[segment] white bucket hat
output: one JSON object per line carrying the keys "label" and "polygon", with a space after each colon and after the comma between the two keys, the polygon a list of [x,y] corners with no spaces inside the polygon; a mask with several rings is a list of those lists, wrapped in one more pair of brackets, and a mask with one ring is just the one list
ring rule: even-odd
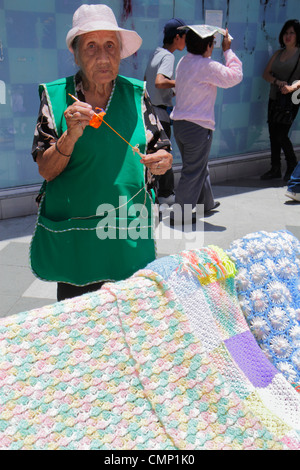
{"label": "white bucket hat", "polygon": [[97,5],[90,5],[84,4],[74,12],[72,28],[68,33],[66,39],[67,46],[71,52],[73,52],[72,43],[75,37],[89,32],[106,30],[109,31],[118,31],[121,37],[122,42],[121,59],[128,57],[136,52],[140,47],[142,43],[142,38],[134,31],[123,29],[118,26],[115,16],[112,10],[106,5],[101,4]]}

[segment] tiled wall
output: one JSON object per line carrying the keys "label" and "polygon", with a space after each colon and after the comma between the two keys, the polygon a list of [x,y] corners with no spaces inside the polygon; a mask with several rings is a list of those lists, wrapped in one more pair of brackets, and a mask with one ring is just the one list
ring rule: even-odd
{"label": "tiled wall", "polygon": [[[106,4],[112,7],[120,25],[126,28],[134,29],[143,37],[143,45],[136,55],[122,62],[120,73],[142,79],[149,55],[154,48],[162,44],[162,32],[164,23],[173,16],[181,17],[187,24],[204,23],[206,10],[222,10],[223,24],[228,27],[234,39],[232,47],[244,63],[244,79],[241,84],[229,90],[219,90],[216,105],[216,127],[211,154],[211,158],[240,155],[269,150],[269,145],[266,118],[266,109],[269,87],[260,77],[270,56],[278,47],[278,35],[283,24],[287,19],[299,16],[299,0],[124,0],[107,0]],[[39,104],[37,88],[40,82],[49,81],[74,73],[74,61],[65,44],[65,37],[71,25],[73,11],[83,3],[98,3],[94,1],[62,0],[0,0],[0,189],[33,184],[42,181],[30,154],[35,123]],[[292,138],[295,145],[300,145],[300,122],[299,117],[292,130]],[[222,60],[221,49],[215,49],[213,59]],[[174,146],[175,162],[180,160],[178,149]],[[177,62],[183,54],[175,52]]]}

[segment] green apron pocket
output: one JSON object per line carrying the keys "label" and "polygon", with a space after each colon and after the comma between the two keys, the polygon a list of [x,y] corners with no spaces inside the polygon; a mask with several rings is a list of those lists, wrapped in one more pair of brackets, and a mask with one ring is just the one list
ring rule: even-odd
{"label": "green apron pocket", "polygon": [[72,219],[60,221],[53,221],[40,215],[32,241],[30,250],[31,266],[34,273],[40,279],[57,282],[65,282],[77,285],[83,285],[104,280],[116,281],[125,279],[138,270],[143,268],[155,258],[155,247],[150,219],[138,219],[134,218],[106,220],[98,217]]}

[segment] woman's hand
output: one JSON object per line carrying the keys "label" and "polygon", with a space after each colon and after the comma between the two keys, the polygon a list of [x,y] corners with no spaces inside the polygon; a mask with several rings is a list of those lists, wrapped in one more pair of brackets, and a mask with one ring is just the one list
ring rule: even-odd
{"label": "woman's hand", "polygon": [[226,27],[226,34],[225,34],[223,39],[222,46],[223,52],[224,52],[230,49],[231,47],[231,38],[230,40],[228,30]]}
{"label": "woman's hand", "polygon": [[165,150],[161,149],[154,153],[142,156],[141,162],[150,170],[153,175],[161,175],[163,174],[172,167],[173,158],[171,154]]}
{"label": "woman's hand", "polygon": [[287,94],[292,93],[298,89],[296,88],[292,85],[289,85],[285,84],[280,87],[280,90],[282,94]]}
{"label": "woman's hand", "polygon": [[57,141],[55,146],[55,141],[51,142],[54,143],[48,149],[43,152],[39,152],[36,159],[39,169],[40,174],[45,180],[50,181],[54,179],[65,169],[69,162],[69,158],[73,152],[74,146],[83,133],[84,129],[89,123],[94,114],[92,107],[88,104],[83,102],[77,102],[68,107],[64,113],[67,125],[67,129]]}
{"label": "woman's hand", "polygon": [[275,85],[276,83],[276,85],[280,90],[281,92],[282,90],[286,85],[287,87],[287,83],[286,81],[282,81],[277,79]]}
{"label": "woman's hand", "polygon": [[67,125],[68,130],[67,131],[68,135],[76,142],[82,135],[85,128],[88,125],[94,114],[92,106],[87,103],[79,101],[76,101],[75,103],[68,107],[64,113]]}

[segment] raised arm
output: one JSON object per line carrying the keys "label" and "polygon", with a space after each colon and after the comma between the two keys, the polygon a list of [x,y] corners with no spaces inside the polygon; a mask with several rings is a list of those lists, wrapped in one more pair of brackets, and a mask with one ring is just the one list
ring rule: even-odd
{"label": "raised arm", "polygon": [[226,30],[226,34],[223,39],[222,47],[225,59],[225,65],[221,64],[218,62],[211,60],[208,67],[208,72],[207,80],[214,85],[223,88],[229,88],[234,86],[238,84],[242,81],[243,77],[242,63],[240,60],[232,50],[231,47],[231,41],[228,35],[228,30]]}

